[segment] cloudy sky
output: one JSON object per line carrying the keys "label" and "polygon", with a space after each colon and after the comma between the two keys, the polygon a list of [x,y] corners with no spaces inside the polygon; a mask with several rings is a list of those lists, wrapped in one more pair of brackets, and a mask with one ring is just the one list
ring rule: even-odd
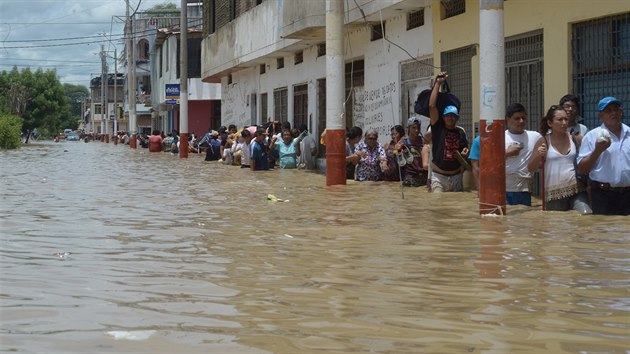
{"label": "cloudy sky", "polygon": [[[124,47],[122,41],[124,28],[125,0],[0,0],[0,70],[11,70],[14,65],[21,69],[29,67],[33,70],[40,68],[44,70],[55,70],[62,83],[66,83],[89,86],[89,82],[92,77],[101,75],[100,53],[102,43],[113,58],[115,46],[120,54]],[[139,11],[146,10],[157,4],[174,3],[179,7],[181,0],[129,0],[132,10],[139,6]],[[108,58],[110,72],[114,71],[114,59]]]}

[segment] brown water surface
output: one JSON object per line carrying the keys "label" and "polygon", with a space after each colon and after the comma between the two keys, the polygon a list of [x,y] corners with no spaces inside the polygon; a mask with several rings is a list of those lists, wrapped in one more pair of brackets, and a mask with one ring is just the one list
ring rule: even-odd
{"label": "brown water surface", "polygon": [[[538,208],[512,207],[506,217],[480,218],[474,193],[427,194],[423,189],[406,189],[403,202],[398,183],[356,183],[328,188],[322,175],[300,171],[253,172],[206,161],[194,154],[188,159],[103,143],[62,142],[33,144],[14,151],[0,151],[0,272],[0,351],[79,353],[109,352],[162,353],[550,353],[626,353],[630,351],[630,218],[582,216],[573,213],[541,212]],[[267,202],[268,193],[289,202]]]}

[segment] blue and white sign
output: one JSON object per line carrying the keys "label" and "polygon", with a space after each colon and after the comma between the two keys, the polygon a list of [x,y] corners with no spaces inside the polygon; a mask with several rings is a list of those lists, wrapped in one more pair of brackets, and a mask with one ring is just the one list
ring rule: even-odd
{"label": "blue and white sign", "polygon": [[166,84],[165,91],[165,95],[167,100],[175,100],[180,98],[180,84]]}

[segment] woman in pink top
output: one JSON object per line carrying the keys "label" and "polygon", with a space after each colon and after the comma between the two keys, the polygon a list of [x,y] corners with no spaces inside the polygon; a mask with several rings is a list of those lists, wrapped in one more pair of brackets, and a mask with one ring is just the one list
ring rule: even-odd
{"label": "woman in pink top", "polygon": [[149,151],[152,152],[161,152],[162,150],[162,145],[163,139],[161,135],[159,130],[154,130],[151,136],[149,136]]}

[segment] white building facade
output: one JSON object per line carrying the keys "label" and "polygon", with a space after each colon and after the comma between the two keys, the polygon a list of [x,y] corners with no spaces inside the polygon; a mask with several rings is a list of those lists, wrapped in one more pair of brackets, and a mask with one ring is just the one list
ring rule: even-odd
{"label": "white building facade", "polygon": [[[222,83],[222,125],[235,124],[239,127],[262,123],[271,120],[292,122],[292,126],[306,124],[310,131],[319,134],[325,127],[326,102],[325,1],[297,0],[261,0],[241,1],[241,8],[232,8],[235,2],[227,0],[206,0],[204,4],[204,34],[202,46],[202,77],[204,81]],[[413,104],[418,93],[429,86],[433,70],[431,8],[431,0],[387,0],[378,1],[358,0],[345,9],[345,53],[346,127],[359,126],[365,130],[373,127],[378,131],[380,143],[388,140],[391,128],[396,124],[406,123],[408,117],[413,114]]]}

